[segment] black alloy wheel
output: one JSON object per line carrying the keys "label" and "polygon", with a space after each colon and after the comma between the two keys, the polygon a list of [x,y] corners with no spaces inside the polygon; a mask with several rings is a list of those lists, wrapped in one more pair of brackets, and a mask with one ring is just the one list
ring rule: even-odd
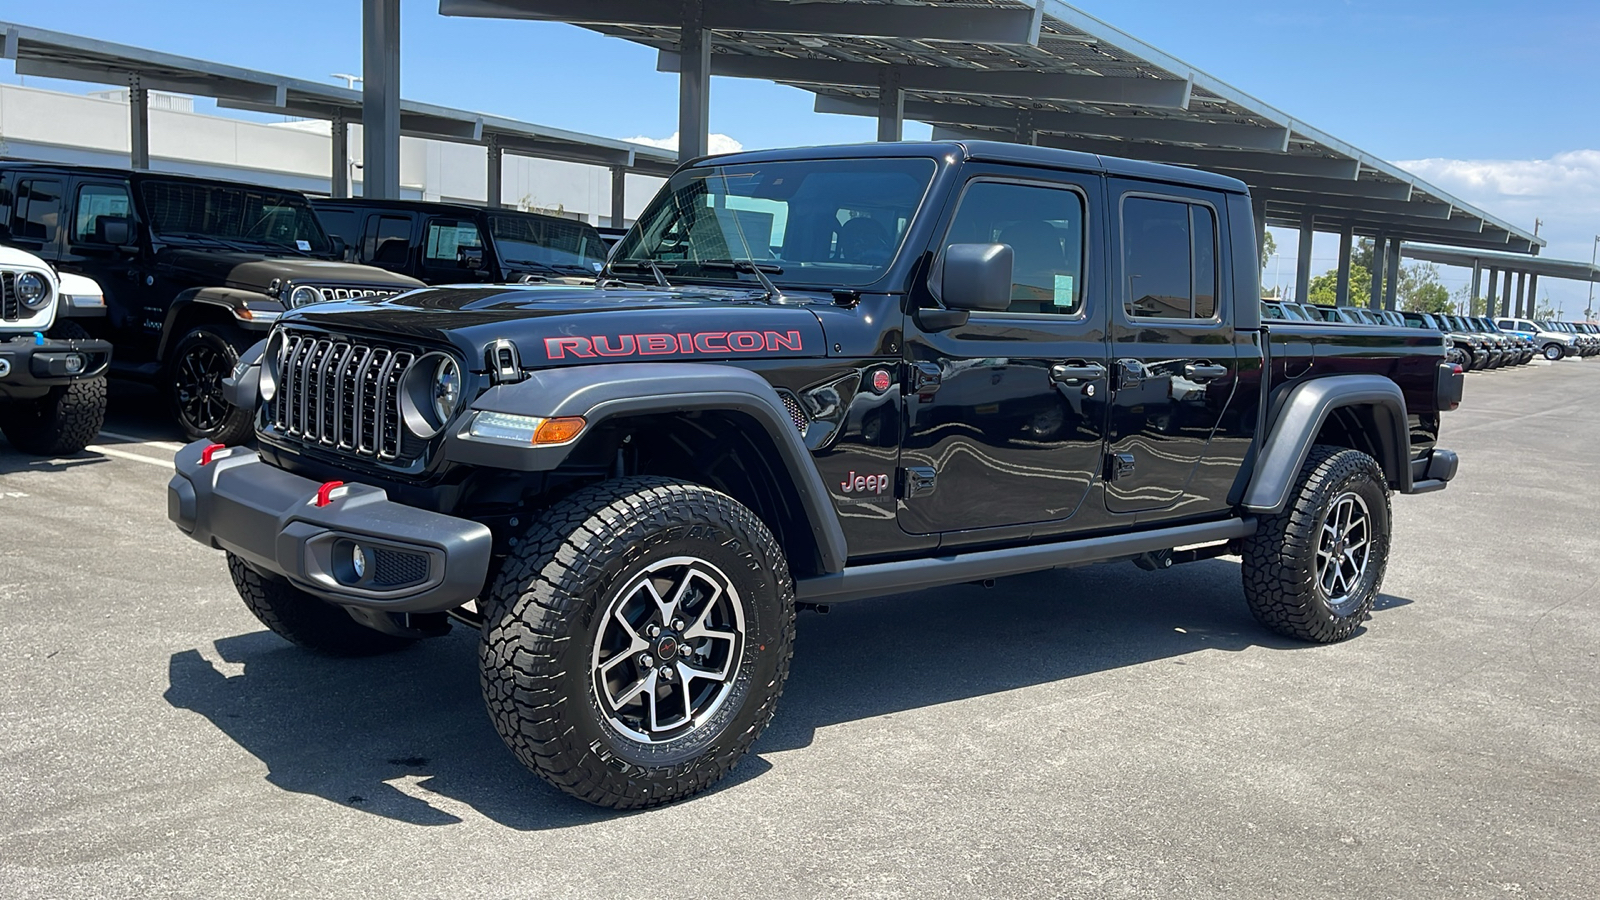
{"label": "black alloy wheel", "polygon": [[223,379],[229,376],[240,355],[234,341],[229,340],[230,329],[214,325],[202,325],[188,332],[178,343],[169,362],[168,390],[173,414],[189,440],[207,439],[227,445],[241,444],[252,435],[251,419],[253,411],[231,406],[223,391]]}

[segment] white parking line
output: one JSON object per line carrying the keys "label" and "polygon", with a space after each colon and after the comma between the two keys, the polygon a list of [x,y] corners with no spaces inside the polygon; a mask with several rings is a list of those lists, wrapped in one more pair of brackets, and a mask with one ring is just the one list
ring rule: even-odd
{"label": "white parking line", "polygon": [[139,462],[164,468],[169,470],[173,468],[173,463],[169,460],[163,460],[99,445],[88,445],[85,450],[111,457]]}
{"label": "white parking line", "polygon": [[183,445],[178,443],[158,440],[153,440],[102,430],[99,435],[124,442],[134,443],[174,452],[180,450]]}

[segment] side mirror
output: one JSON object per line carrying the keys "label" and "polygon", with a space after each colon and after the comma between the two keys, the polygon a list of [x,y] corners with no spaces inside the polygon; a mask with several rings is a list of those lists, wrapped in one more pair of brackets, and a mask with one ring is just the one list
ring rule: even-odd
{"label": "side mirror", "polygon": [[329,237],[332,254],[338,259],[348,261],[348,246],[342,237],[330,234]]}
{"label": "side mirror", "polygon": [[1003,244],[974,244],[950,244],[946,250],[941,281],[941,299],[947,308],[974,311],[1003,311],[1010,307],[1013,281],[1014,254],[1011,246]]}
{"label": "side mirror", "polygon": [[128,217],[98,216],[95,221],[97,243],[120,247],[132,244],[132,223]]}
{"label": "side mirror", "polygon": [[473,270],[483,269],[484,264],[484,250],[480,247],[459,246],[457,250],[457,267]]}

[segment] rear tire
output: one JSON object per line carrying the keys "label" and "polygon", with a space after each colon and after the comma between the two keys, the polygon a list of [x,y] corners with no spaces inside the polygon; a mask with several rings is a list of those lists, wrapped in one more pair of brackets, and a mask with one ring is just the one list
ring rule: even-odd
{"label": "rear tire", "polygon": [[[17,449],[27,453],[43,456],[59,456],[77,453],[91,443],[103,425],[107,402],[106,382],[103,375],[53,388],[43,397],[0,406],[0,429]],[[51,337],[69,340],[89,339],[90,335],[78,323],[60,322],[50,332]]]}
{"label": "rear tire", "polygon": [[241,558],[230,552],[227,556],[229,571],[239,595],[251,612],[270,630],[294,644],[331,656],[350,657],[370,656],[395,651],[414,643],[414,639],[385,634],[360,624],[342,609],[294,587],[285,579],[265,575],[247,565]]}
{"label": "rear tire", "polygon": [[615,808],[650,808],[709,788],[736,766],[771,719],[789,671],[794,629],[794,592],[786,561],[773,535],[755,514],[726,495],[699,485],[636,476],[590,486],[551,507],[517,541],[496,578],[486,605],[480,672],[485,700],[496,729],[519,760],[553,786],[588,803]]}
{"label": "rear tire", "polygon": [[1378,462],[1367,454],[1335,446],[1315,445],[1302,469],[1299,481],[1283,512],[1262,518],[1255,534],[1246,540],[1241,569],[1246,599],[1257,621],[1277,633],[1306,641],[1330,644],[1350,637],[1367,617],[1379,593],[1389,551],[1391,522],[1388,487]]}
{"label": "rear tire", "polygon": [[253,434],[254,411],[231,406],[222,391],[222,379],[230,375],[238,359],[244,339],[237,329],[221,324],[205,324],[190,330],[178,342],[167,364],[166,387],[172,414],[190,441],[205,439],[230,446],[245,443]]}

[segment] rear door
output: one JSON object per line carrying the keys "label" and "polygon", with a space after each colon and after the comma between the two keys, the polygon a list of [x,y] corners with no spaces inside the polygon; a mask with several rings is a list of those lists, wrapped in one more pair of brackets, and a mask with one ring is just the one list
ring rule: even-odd
{"label": "rear door", "polygon": [[[1024,528],[1071,519],[1096,479],[1103,447],[1106,379],[1105,278],[1095,261],[1104,260],[1103,185],[1099,176],[1046,172],[1020,179],[1014,170],[970,165],[971,174],[940,232],[944,236],[932,249],[938,260],[952,243],[1003,243],[1012,247],[1015,259],[1011,307],[1004,312],[974,312],[962,326],[922,328],[916,316],[907,317],[905,353],[908,366],[905,431],[902,447],[903,485],[897,520],[911,534],[943,533],[947,544],[962,543],[961,531],[978,541],[994,534],[983,530],[1010,526]],[[937,261],[928,291],[939,280]]]}
{"label": "rear door", "polygon": [[1226,196],[1202,190],[1113,179],[1110,183],[1117,219],[1112,230],[1115,301],[1111,305],[1112,402],[1108,433],[1106,505],[1110,511],[1149,513],[1140,520],[1186,516],[1222,508],[1235,471],[1231,464],[1218,478],[1195,477],[1205,461],[1208,443],[1231,402],[1240,369],[1231,306],[1222,299],[1233,296],[1231,270],[1220,262],[1231,258],[1225,243],[1228,230]]}
{"label": "rear door", "polygon": [[[433,285],[491,280],[493,273],[489,271],[483,237],[478,225],[469,218],[452,216],[432,216],[427,219],[424,229],[422,244],[422,280]],[[467,264],[468,257],[476,255],[481,267],[474,269]]]}

